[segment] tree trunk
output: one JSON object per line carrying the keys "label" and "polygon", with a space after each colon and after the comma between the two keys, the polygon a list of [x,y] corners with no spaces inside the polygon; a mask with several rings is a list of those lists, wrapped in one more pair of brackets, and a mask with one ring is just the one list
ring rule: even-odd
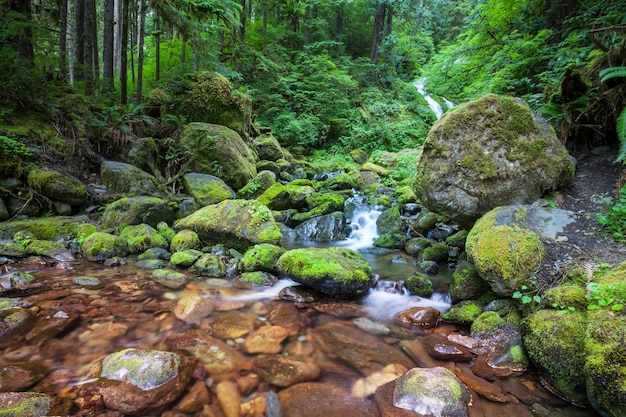
{"label": "tree trunk", "polygon": [[130,50],[130,64],[131,80],[134,85],[136,81],[135,74],[135,60],[134,55],[136,50],[137,40],[137,28],[138,24],[137,19],[137,11],[136,7],[131,7],[130,6],[136,6],[136,0],[132,0],[129,2],[129,11],[130,46],[129,44]]}
{"label": "tree trunk", "polygon": [[120,80],[121,104],[127,104],[128,100],[128,82],[127,65],[128,43],[129,10],[129,0],[121,0],[122,4],[120,37],[121,44],[120,51]]}
{"label": "tree trunk", "polygon": [[342,53],[344,46],[343,47],[344,37],[344,5],[343,3],[338,6],[336,10],[335,21],[336,41],[338,42],[337,53],[340,54]]}
{"label": "tree trunk", "polygon": [[95,95],[95,68],[94,64],[95,60],[94,53],[96,43],[96,39],[94,38],[95,16],[95,0],[84,0],[83,7],[83,23],[82,28],[84,32],[83,35],[83,46],[84,70],[83,74],[84,84],[84,94],[90,96]]}
{"label": "tree trunk", "polygon": [[143,80],[144,47],[145,33],[146,9],[146,0],[140,0],[140,7],[139,12],[140,16],[138,46],[138,57],[137,66],[138,70],[137,77],[137,82],[136,103],[141,104],[142,100]]}
{"label": "tree trunk", "polygon": [[247,16],[246,0],[240,0],[240,2],[242,9],[240,13],[239,41],[242,43],[246,42],[245,41],[245,28]]}
{"label": "tree trunk", "polygon": [[114,0],[114,66],[114,71],[117,71],[117,74],[120,74],[121,70],[121,60],[122,38],[122,33],[123,0]]}
{"label": "tree trunk", "polygon": [[11,18],[18,23],[19,29],[10,36],[10,41],[19,59],[28,66],[34,65],[34,52],[32,34],[32,15],[31,0],[11,0],[8,2],[9,10],[16,14]]}
{"label": "tree trunk", "polygon": [[392,31],[393,17],[393,10],[391,6],[386,4],[385,9],[386,7],[386,21],[385,26],[383,32],[383,36],[381,40],[381,41],[385,39],[390,35]]}
{"label": "tree trunk", "polygon": [[218,37],[217,54],[217,58],[218,62],[222,62],[223,57],[224,43],[225,39],[224,38],[224,32],[223,28],[219,28],[217,35]]}
{"label": "tree trunk", "polygon": [[103,45],[103,92],[110,92],[114,90],[114,28],[115,24],[114,19],[114,0],[105,0],[104,9]]}
{"label": "tree trunk", "polygon": [[376,5],[376,9],[374,23],[370,56],[370,62],[373,64],[378,61],[379,53],[379,49],[380,43],[382,39],[385,22],[386,5],[380,1]]}
{"label": "tree trunk", "polygon": [[84,48],[84,0],[75,0],[74,5],[74,23],[75,27],[74,34],[74,46],[75,50],[74,54],[75,62],[75,81],[80,81],[84,80],[84,69],[85,65]]}
{"label": "tree trunk", "polygon": [[161,33],[160,18],[158,12],[159,11],[155,11],[155,68],[155,80],[158,81],[160,80],[160,65],[161,53],[160,49],[161,43]]}
{"label": "tree trunk", "polygon": [[68,0],[61,0],[59,21],[60,30],[59,37],[59,79],[64,81],[68,79],[67,66],[67,41],[68,19]]}

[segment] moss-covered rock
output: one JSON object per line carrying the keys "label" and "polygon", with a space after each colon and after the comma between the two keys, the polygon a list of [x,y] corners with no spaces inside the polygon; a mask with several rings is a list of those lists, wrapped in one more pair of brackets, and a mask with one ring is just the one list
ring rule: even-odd
{"label": "moss-covered rock", "polygon": [[179,141],[181,147],[186,147],[193,150],[193,157],[189,165],[189,169],[194,172],[218,176],[235,190],[239,190],[257,175],[255,155],[237,132],[223,126],[205,123],[190,123],[183,128]]}
{"label": "moss-covered rock", "polygon": [[285,158],[285,155],[281,146],[277,139],[271,134],[261,134],[254,139],[252,144],[258,155],[259,159],[263,160],[274,161]]}
{"label": "moss-covered rock", "polygon": [[470,329],[472,336],[481,339],[489,338],[493,334],[504,327],[506,325],[506,321],[496,312],[492,311],[485,311],[478,316],[472,323]]}
{"label": "moss-covered rock", "polygon": [[587,355],[584,365],[584,369],[588,398],[595,409],[603,416],[616,417],[626,415],[626,356],[624,352],[624,340],[626,340],[626,317],[622,314],[617,314],[609,309],[601,309],[589,312],[585,345]]}
{"label": "moss-covered rock", "polygon": [[54,170],[44,169],[34,169],[29,172],[28,177],[28,184],[34,189],[43,195],[53,200],[64,202],[73,206],[78,206],[86,204],[88,199],[88,195],[86,187],[82,182],[77,179]]}
{"label": "moss-covered rock", "polygon": [[544,246],[537,234],[528,228],[524,218],[526,212],[523,205],[520,209],[515,211],[513,216],[508,210],[506,216],[499,215],[505,208],[499,207],[485,214],[474,226],[469,233],[466,243],[466,249],[469,256],[473,261],[481,277],[488,282],[491,287],[499,296],[510,296],[524,286],[531,288],[531,279],[545,255],[546,251]]}
{"label": "moss-covered rock", "polygon": [[434,228],[436,224],[438,219],[437,214],[427,210],[423,210],[418,216],[410,225],[410,232],[412,236],[427,236],[428,231]]}
{"label": "moss-covered rock", "polygon": [[422,251],[419,257],[421,261],[431,261],[436,262],[440,264],[447,262],[449,255],[449,250],[448,246],[444,243],[435,243]]}
{"label": "moss-covered rock", "polygon": [[432,245],[432,241],[424,237],[417,238],[412,238],[405,242],[405,250],[409,255],[416,256],[422,253],[423,250]]}
{"label": "moss-covered rock", "polygon": [[172,223],[175,219],[175,213],[171,206],[167,201],[157,197],[141,196],[134,197],[125,197],[107,205],[102,217],[102,226],[105,228],[111,228],[120,230],[124,227],[128,225],[147,224],[156,228],[159,222]]}
{"label": "moss-covered rock", "polygon": [[193,249],[188,249],[173,253],[170,259],[170,263],[175,266],[184,267],[189,267],[195,263],[203,254],[201,251]]}
{"label": "moss-covered rock", "polygon": [[128,196],[162,196],[157,179],[152,175],[130,164],[114,161],[103,161],[100,168],[101,180],[103,185],[105,185],[110,193],[121,194]]}
{"label": "moss-covered rock", "polygon": [[308,206],[312,209],[317,208],[315,207],[323,206],[331,211],[339,211],[343,210],[346,198],[343,194],[336,192],[322,192],[324,193],[314,192],[316,193],[306,194],[306,202]]}
{"label": "moss-covered rock", "polygon": [[175,234],[171,241],[170,246],[171,251],[174,252],[182,251],[190,249],[202,249],[202,244],[199,237],[197,233],[192,230],[184,229]]}
{"label": "moss-covered rock", "polygon": [[460,260],[453,274],[453,280],[450,287],[450,295],[453,301],[456,302],[463,300],[478,299],[488,288],[487,283],[480,277],[476,268],[471,262]]}
{"label": "moss-covered rock", "polygon": [[278,265],[279,272],[286,275],[296,281],[316,289],[325,294],[339,298],[352,298],[364,295],[370,289],[374,282],[371,272],[371,267],[362,255],[355,251],[344,248],[332,247],[330,248],[308,248],[296,249],[288,251],[279,258]]}
{"label": "moss-covered rock", "polygon": [[430,297],[433,292],[433,287],[431,279],[427,275],[417,272],[407,277],[405,281],[404,285],[411,294],[416,295],[422,297]]}
{"label": "moss-covered rock", "polygon": [[182,115],[190,122],[203,122],[226,126],[245,137],[249,136],[251,132],[252,105],[250,100],[246,94],[233,88],[227,78],[215,71],[207,71],[199,73],[188,74],[182,79],[178,79],[165,89],[170,93],[161,97],[165,102],[161,103],[161,117],[169,114]]}
{"label": "moss-covered rock", "polygon": [[449,236],[445,240],[446,244],[451,247],[455,247],[461,250],[465,249],[466,240],[469,232],[463,229]]}
{"label": "moss-covered rock", "polygon": [[354,170],[346,173],[342,173],[334,177],[324,181],[323,188],[334,191],[347,190],[362,190],[364,186],[364,183],[362,178],[358,171]]}
{"label": "moss-covered rock", "polygon": [[242,188],[237,192],[237,197],[245,199],[253,199],[257,198],[261,195],[275,183],[276,183],[276,174],[269,170],[260,170],[257,175]]}
{"label": "moss-covered rock", "polygon": [[399,233],[383,233],[376,238],[373,243],[374,246],[377,247],[389,249],[403,249],[405,245],[406,235]]}
{"label": "moss-covered rock", "polygon": [[181,289],[189,282],[189,278],[184,274],[180,272],[175,271],[168,269],[155,269],[152,273],[153,280],[158,283],[168,288],[175,289]]}
{"label": "moss-covered rock", "polygon": [[2,392],[0,395],[0,416],[30,417],[47,416],[53,405],[53,398],[48,395],[42,393],[28,392]]}
{"label": "moss-covered rock", "polygon": [[212,175],[195,173],[188,173],[183,176],[182,183],[185,189],[190,196],[193,197],[199,206],[204,206],[218,203],[227,199],[235,199],[235,192],[221,179]]}
{"label": "moss-covered rock", "polygon": [[81,250],[86,257],[93,260],[100,261],[117,256],[125,256],[128,252],[128,245],[125,239],[105,232],[96,232],[85,239],[81,246]]}
{"label": "moss-covered rock", "polygon": [[402,229],[402,220],[399,208],[396,206],[385,210],[382,212],[376,221],[377,230],[379,234],[390,233],[400,233]]}
{"label": "moss-covered rock", "polygon": [[479,99],[456,107],[445,114],[431,129],[424,144],[424,150],[418,162],[414,185],[415,192],[429,209],[464,224],[471,224],[483,214],[498,206],[517,203],[529,204],[541,197],[546,191],[568,185],[573,178],[574,168],[567,151],[546,121],[534,116],[529,106],[520,99],[489,94]]}
{"label": "moss-covered rock", "polygon": [[393,194],[399,204],[415,203],[417,201],[417,197],[414,191],[411,187],[407,185],[408,186],[404,186],[396,188]]}
{"label": "moss-covered rock", "polygon": [[367,152],[361,149],[353,149],[349,153],[354,162],[358,164],[364,164],[367,160],[368,157]]}
{"label": "moss-covered rock", "polygon": [[484,305],[483,303],[477,300],[465,300],[453,305],[451,308],[444,313],[443,318],[446,322],[466,325],[470,325],[482,314]]}
{"label": "moss-covered rock", "polygon": [[276,270],[278,259],[285,253],[285,249],[279,246],[265,243],[266,244],[261,244],[255,245],[246,251],[240,261],[240,269],[245,272],[262,271],[272,272]]}
{"label": "moss-covered rock", "polygon": [[25,231],[32,234],[33,238],[44,240],[54,240],[60,237],[66,236],[71,236],[78,237],[83,225],[90,225],[88,216],[76,216],[70,217],[58,216],[60,217],[37,218],[26,220],[20,220],[0,222],[0,239],[12,239],[15,234],[21,231]]}
{"label": "moss-covered rock", "polygon": [[300,185],[292,183],[286,185],[276,182],[261,195],[256,200],[274,210],[283,210],[291,208],[301,208],[305,206],[307,201],[307,196],[314,194],[315,192],[313,187],[306,185]]}
{"label": "moss-covered rock", "polygon": [[261,243],[267,243],[278,244],[282,237],[281,233],[272,216],[270,211],[266,206],[255,201],[241,200],[226,200],[220,203],[202,208],[188,216],[175,222],[174,226],[175,230],[189,229],[195,231],[204,242],[222,243],[237,250],[244,251],[251,246]]}
{"label": "moss-covered rock", "polygon": [[[346,220],[343,212],[338,211],[327,214],[311,218],[303,222],[295,227],[294,230],[299,237],[306,240],[311,240],[319,242],[328,242],[342,240],[345,236],[345,230]],[[299,217],[297,214],[292,217]]]}
{"label": "moss-covered rock", "polygon": [[264,271],[256,271],[252,272],[245,272],[235,278],[233,285],[239,288],[264,287],[270,287],[276,284],[278,280],[275,276],[268,273]]}
{"label": "moss-covered rock", "polygon": [[564,397],[576,403],[586,404],[586,388],[584,371],[586,358],[585,349],[585,339],[587,324],[586,313],[577,311],[564,314],[560,314],[554,310],[540,310],[523,320],[520,328],[525,346],[530,359],[554,390]]}
{"label": "moss-covered rock", "polygon": [[168,248],[168,243],[165,238],[158,233],[158,231],[148,224],[140,224],[123,227],[119,237],[123,239],[127,242],[127,246],[130,253],[140,253],[145,251],[150,248]]}
{"label": "moss-covered rock", "polygon": [[385,177],[389,176],[389,170],[379,165],[369,162],[370,163],[365,163],[361,165],[360,170],[363,171],[369,171],[373,172],[379,177]]}
{"label": "moss-covered rock", "polygon": [[562,310],[571,310],[572,308],[578,310],[585,310],[587,307],[587,297],[586,290],[582,286],[570,283],[565,283],[546,290],[542,298],[543,305],[546,307],[550,307]]}
{"label": "moss-covered rock", "polygon": [[193,273],[198,275],[205,276],[220,278],[226,276],[226,266],[219,257],[213,254],[208,253],[200,256],[189,269]]}

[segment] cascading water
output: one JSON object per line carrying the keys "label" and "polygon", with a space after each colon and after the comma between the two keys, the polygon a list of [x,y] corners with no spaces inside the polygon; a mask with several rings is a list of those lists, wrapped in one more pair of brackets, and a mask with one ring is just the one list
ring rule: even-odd
{"label": "cascading water", "polygon": [[[444,114],[444,110],[441,104],[437,101],[430,95],[426,93],[425,86],[425,81],[427,81],[423,78],[415,81],[414,85],[418,91],[424,98],[427,102],[430,108],[439,120]],[[455,106],[455,103],[443,98],[444,103],[447,107],[449,109]]]}

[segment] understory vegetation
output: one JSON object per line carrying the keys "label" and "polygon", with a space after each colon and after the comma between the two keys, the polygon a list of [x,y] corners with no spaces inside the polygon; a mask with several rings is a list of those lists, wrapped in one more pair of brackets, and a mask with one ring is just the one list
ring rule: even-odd
{"label": "understory vegetation", "polygon": [[[425,82],[427,92],[446,108],[444,98],[459,103],[491,93],[522,97],[551,123],[561,141],[576,155],[603,144],[618,149],[616,163],[624,164],[626,153],[626,2],[615,0],[565,2],[556,0],[525,1],[485,0],[316,0],[312,1],[224,0],[27,0],[20,2],[0,0],[0,10],[6,18],[0,33],[0,143],[1,173],[17,172],[34,157],[62,161],[77,155],[88,163],[92,152],[114,152],[142,136],[157,136],[157,145],[169,148],[167,164],[172,169],[188,160],[193,150],[175,148],[178,133],[190,120],[175,114],[153,114],[146,98],[184,86],[185,74],[216,71],[229,79],[234,89],[251,100],[255,125],[270,130],[295,155],[322,158],[361,149],[374,157],[382,152],[414,148],[422,144],[436,117],[414,85],[418,78]],[[625,231],[624,189],[600,220],[616,237]],[[398,181],[405,181],[412,169],[402,165]],[[110,24],[116,12],[119,25]]]}

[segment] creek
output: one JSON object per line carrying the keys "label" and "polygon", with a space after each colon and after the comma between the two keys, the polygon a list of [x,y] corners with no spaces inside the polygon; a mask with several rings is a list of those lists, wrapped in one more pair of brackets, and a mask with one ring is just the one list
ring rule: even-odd
{"label": "creek", "polygon": [[[425,87],[426,83],[426,79],[422,78],[415,81],[414,84],[419,94],[422,95],[428,104],[431,110],[436,116],[437,119],[441,118],[444,114],[444,110],[442,104],[425,91]],[[442,98],[443,103],[446,105],[446,110],[451,108],[455,106],[456,104],[446,98]]]}

